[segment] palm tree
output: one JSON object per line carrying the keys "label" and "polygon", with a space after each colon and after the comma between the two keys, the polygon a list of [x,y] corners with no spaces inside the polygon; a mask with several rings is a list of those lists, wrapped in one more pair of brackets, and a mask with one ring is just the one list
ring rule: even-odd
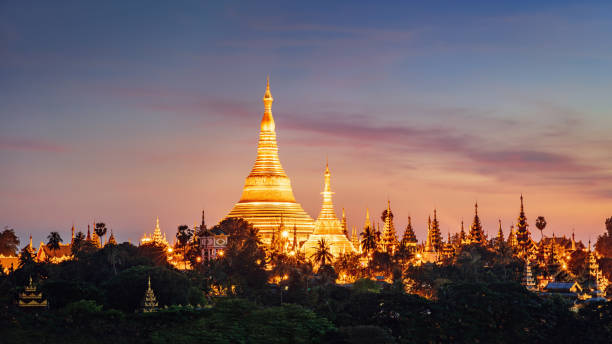
{"label": "palm tree", "polygon": [[377,238],[376,234],[373,229],[369,226],[367,226],[363,232],[361,234],[362,238],[361,243],[362,248],[365,253],[368,254],[376,250],[377,246]]}
{"label": "palm tree", "polygon": [[331,262],[333,258],[333,256],[330,250],[330,246],[329,245],[325,240],[326,239],[320,239],[316,250],[312,257],[315,261],[319,261],[321,266],[326,265],[327,261]]}
{"label": "palm tree", "polygon": [[107,230],[105,223],[96,223],[95,226],[94,230],[100,239],[100,247],[104,246],[103,245],[102,237],[106,234]]}
{"label": "palm tree", "polygon": [[48,248],[54,251],[60,248],[60,243],[63,242],[62,238],[58,232],[52,232],[47,236],[48,241],[47,246]]}
{"label": "palm tree", "polygon": [[536,227],[540,230],[541,234],[541,240],[543,237],[543,231],[547,224],[547,223],[544,217],[543,216],[539,216],[536,220]]}

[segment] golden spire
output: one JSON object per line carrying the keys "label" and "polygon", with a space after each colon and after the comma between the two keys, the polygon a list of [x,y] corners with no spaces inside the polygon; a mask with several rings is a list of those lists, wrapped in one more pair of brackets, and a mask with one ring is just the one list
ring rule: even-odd
{"label": "golden spire", "polygon": [[320,193],[323,195],[323,201],[321,211],[317,219],[317,220],[326,219],[337,220],[335,212],[333,208],[332,195],[335,193],[331,191],[331,175],[328,164],[326,162],[326,166],[324,176],[324,191]]}
{"label": "golden spire", "polygon": [[270,90],[269,81],[269,75],[267,79],[266,91],[262,100],[264,104],[264,115],[261,122],[261,131],[275,132],[275,126],[274,119],[272,114],[272,110],[271,110],[274,99],[271,94]]}
{"label": "golden spire", "polygon": [[296,201],[292,190],[291,183],[280,162],[274,120],[271,108],[274,100],[271,94],[268,79],[265,93],[263,97],[264,113],[262,118],[256,159],[253,167],[246,179],[241,197],[227,216],[227,218],[243,218],[259,230],[264,243],[269,244],[273,233],[277,230],[278,218],[283,212],[286,221],[296,223],[298,240],[306,240],[314,228],[314,221]]}

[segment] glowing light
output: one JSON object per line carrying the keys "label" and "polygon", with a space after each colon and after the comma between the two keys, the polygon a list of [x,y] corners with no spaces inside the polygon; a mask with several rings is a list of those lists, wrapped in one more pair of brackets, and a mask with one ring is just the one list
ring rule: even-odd
{"label": "glowing light", "polygon": [[170,247],[168,247],[167,251],[168,253],[172,253],[173,251],[174,250]]}
{"label": "glowing light", "polygon": [[222,250],[220,250],[217,252],[218,256],[222,256],[220,257],[224,256],[224,251]]}
{"label": "glowing light", "polygon": [[201,262],[202,258],[201,260],[201,257],[198,256],[196,259],[197,262]]}
{"label": "glowing light", "polygon": [[227,216],[227,218],[242,218],[246,220],[259,230],[264,243],[270,243],[273,233],[279,229],[279,219],[284,218],[285,222],[295,226],[299,240],[305,240],[312,232],[314,228],[314,222],[311,218],[296,201],[293,194],[290,179],[286,174],[279,160],[274,120],[271,108],[274,100],[271,94],[268,82],[263,100],[264,106],[264,112],[261,124],[259,141],[255,163],[245,182],[241,198]]}
{"label": "glowing light", "polygon": [[282,237],[287,238],[289,235],[288,230],[287,232],[286,230],[282,232]]}

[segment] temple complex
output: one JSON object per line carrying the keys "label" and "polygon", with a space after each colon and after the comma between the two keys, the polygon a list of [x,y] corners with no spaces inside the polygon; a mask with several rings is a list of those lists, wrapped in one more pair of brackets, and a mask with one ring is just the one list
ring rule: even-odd
{"label": "temple complex", "polygon": [[146,233],[143,236],[140,241],[140,244],[147,244],[152,243],[163,246],[169,246],[165,233],[162,236],[162,234],[159,223],[159,219],[157,216],[156,220],[156,224],[154,230],[152,234]]}
{"label": "temple complex", "polygon": [[295,200],[289,178],[282,167],[279,159],[274,120],[271,108],[274,100],[271,94],[268,80],[263,100],[264,106],[264,112],[261,125],[257,155],[252,171],[246,179],[242,195],[239,201],[228,214],[226,218],[243,218],[258,229],[265,244],[271,244],[273,232],[279,227],[281,214],[285,222],[296,227],[298,241],[303,242],[307,240],[309,235],[313,232],[315,225],[312,219]]}
{"label": "temple complex", "polygon": [[323,238],[330,246],[330,251],[335,258],[344,253],[355,252],[353,245],[348,239],[344,232],[344,226],[342,222],[337,219],[334,209],[332,198],[333,193],[331,190],[331,176],[328,165],[326,164],[324,184],[324,189],[322,193],[323,199],[321,211],[315,223],[314,231],[303,245],[302,249],[309,258],[313,255],[317,248],[319,241]]}

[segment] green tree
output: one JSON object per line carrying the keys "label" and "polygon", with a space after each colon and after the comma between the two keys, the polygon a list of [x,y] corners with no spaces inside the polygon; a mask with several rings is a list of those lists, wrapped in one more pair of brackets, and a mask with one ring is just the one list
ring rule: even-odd
{"label": "green tree", "polygon": [[98,236],[100,240],[100,247],[104,246],[103,245],[103,236],[107,233],[107,229],[106,224],[101,222],[102,223],[96,223],[95,226],[94,230],[95,232]]}
{"label": "green tree", "polygon": [[325,239],[320,239],[317,244],[317,246],[316,250],[313,254],[312,257],[315,261],[319,262],[320,266],[326,265],[328,261],[330,264],[333,258],[333,254],[331,252],[330,246],[326,241]]}
{"label": "green tree", "polygon": [[13,229],[7,226],[8,227],[4,227],[4,231],[0,232],[0,254],[7,256],[15,256],[17,252],[20,241],[16,235]]}

